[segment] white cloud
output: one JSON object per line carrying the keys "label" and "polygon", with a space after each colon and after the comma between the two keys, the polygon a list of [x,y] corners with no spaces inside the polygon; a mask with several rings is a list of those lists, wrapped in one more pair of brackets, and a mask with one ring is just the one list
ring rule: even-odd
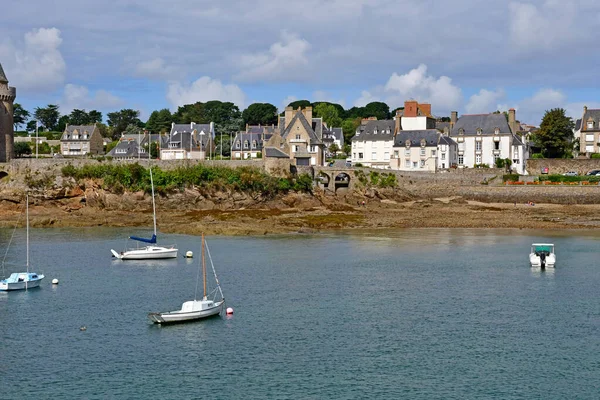
{"label": "white cloud", "polygon": [[155,79],[162,79],[169,80],[174,79],[179,76],[180,72],[176,66],[168,65],[163,58],[158,57],[156,58],[140,62],[134,66],[133,71],[134,76]]}
{"label": "white cloud", "polygon": [[308,76],[309,62],[306,54],[311,47],[310,43],[294,34],[283,31],[281,34],[281,41],[272,44],[268,52],[256,54],[250,54],[242,55],[239,61],[239,67],[241,71],[236,75],[236,79],[243,81],[279,81],[283,80],[287,81],[302,80]]}
{"label": "white cloud", "polygon": [[101,110],[109,108],[119,107],[123,105],[124,101],[120,98],[104,90],[98,90],[92,94],[87,87],[72,84],[65,85],[62,97],[59,101],[60,110],[62,114],[68,114],[74,109],[83,109],[90,110],[94,109]]}
{"label": "white cloud", "polygon": [[577,6],[571,2],[561,2],[553,0],[548,0],[538,7],[530,3],[513,2],[509,3],[509,30],[512,43],[516,48],[524,50],[549,50],[573,40],[578,31],[574,26],[577,14]]}
{"label": "white cloud", "polygon": [[452,110],[457,110],[460,106],[462,102],[462,92],[460,88],[452,83],[452,79],[446,76],[435,77],[427,74],[427,66],[421,63],[418,67],[411,70],[405,74],[400,75],[394,72],[390,77],[384,86],[378,86],[371,90],[363,90],[360,97],[353,103],[357,106],[363,106],[369,102],[378,101],[383,101],[393,108],[403,105],[405,100],[414,99],[423,103],[427,102],[431,103],[433,108],[439,112],[448,113]]}
{"label": "white cloud", "polygon": [[167,90],[167,99],[174,108],[186,104],[191,104],[199,101],[202,102],[213,100],[227,101],[236,104],[240,109],[244,108],[246,101],[246,97],[243,91],[235,84],[223,84],[220,80],[211,78],[207,76],[203,76],[187,86],[177,82],[170,83]]}
{"label": "white cloud", "polygon": [[8,41],[0,45],[0,55],[7,77],[12,85],[22,90],[48,91],[60,86],[64,82],[66,65],[59,48],[62,42],[61,31],[55,28],[38,28],[25,34],[23,44],[18,48]]}
{"label": "white cloud", "polygon": [[358,107],[362,107],[371,102],[380,101],[381,101],[381,99],[371,94],[371,92],[366,90],[362,90],[361,93],[360,97],[355,100],[354,105],[354,106]]}
{"label": "white cloud", "polygon": [[478,93],[471,96],[468,103],[465,107],[465,112],[470,114],[477,113],[487,113],[495,111],[500,109],[498,102],[505,97],[505,93],[503,89],[497,89],[496,91],[492,91],[485,89],[481,89]]}
{"label": "white cloud", "polygon": [[530,97],[520,100],[514,108],[515,108],[517,112],[516,119],[524,123],[529,123],[538,126],[546,110],[554,108],[564,107],[566,103],[567,98],[561,91],[549,88],[539,90]]}
{"label": "white cloud", "polygon": [[[432,103],[433,107],[439,110],[449,111],[457,109],[460,105],[462,101],[462,93],[460,88],[452,84],[452,79],[446,76],[441,76],[437,78],[431,75],[427,75],[427,66],[421,63],[417,68],[413,69],[406,74],[400,75],[393,73],[386,84],[384,90],[391,95],[387,101],[390,106],[394,107],[398,104],[403,104],[404,101],[410,98],[414,98],[420,102],[427,102]],[[389,101],[395,101],[391,105]]]}

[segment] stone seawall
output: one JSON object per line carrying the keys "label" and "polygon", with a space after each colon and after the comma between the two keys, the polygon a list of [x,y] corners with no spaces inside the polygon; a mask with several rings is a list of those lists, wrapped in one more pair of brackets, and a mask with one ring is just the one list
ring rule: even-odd
{"label": "stone seawall", "polygon": [[537,175],[541,174],[544,168],[548,168],[548,174],[562,174],[567,172],[574,171],[580,175],[584,175],[591,170],[600,169],[600,159],[527,159],[526,170],[531,175]]}

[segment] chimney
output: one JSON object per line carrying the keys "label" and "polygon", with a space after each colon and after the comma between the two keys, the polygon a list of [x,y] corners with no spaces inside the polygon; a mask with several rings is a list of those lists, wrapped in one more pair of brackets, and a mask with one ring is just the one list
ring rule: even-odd
{"label": "chimney", "polygon": [[425,115],[426,116],[431,116],[431,104],[427,103],[424,103],[419,105],[421,109],[421,110]]}
{"label": "chimney", "polygon": [[248,132],[249,126],[248,122],[247,124],[246,122],[246,132]]}
{"label": "chimney", "polygon": [[284,116],[285,120],[285,126],[281,129],[284,130],[285,130],[291,121],[294,111],[292,107],[289,106],[285,108],[285,112]]}
{"label": "chimney", "polygon": [[584,113],[584,117],[586,113],[587,113],[588,109],[587,105],[584,105],[583,109]]}
{"label": "chimney", "polygon": [[395,125],[394,136],[396,136],[402,128],[401,125],[401,110],[396,110]]}
{"label": "chimney", "polygon": [[418,110],[418,102],[414,100],[408,100],[410,101],[405,101],[404,117],[417,117],[418,113],[417,108]]}
{"label": "chimney", "polygon": [[516,118],[515,114],[516,112],[514,108],[510,108],[508,114],[508,123],[512,133],[515,134],[516,132]]}
{"label": "chimney", "polygon": [[451,111],[451,125],[453,125],[457,122],[458,116],[458,112],[456,111]]}
{"label": "chimney", "polygon": [[312,122],[312,108],[311,106],[307,106],[303,111],[303,113],[307,120],[311,125]]}

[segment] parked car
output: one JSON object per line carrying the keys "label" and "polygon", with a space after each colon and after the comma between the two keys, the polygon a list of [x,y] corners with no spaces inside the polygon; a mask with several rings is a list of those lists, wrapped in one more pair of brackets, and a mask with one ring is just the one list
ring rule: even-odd
{"label": "parked car", "polygon": [[587,176],[591,176],[600,175],[600,170],[592,170],[586,173]]}
{"label": "parked car", "polygon": [[565,173],[564,172],[563,176],[578,176],[578,173],[574,171],[569,171]]}

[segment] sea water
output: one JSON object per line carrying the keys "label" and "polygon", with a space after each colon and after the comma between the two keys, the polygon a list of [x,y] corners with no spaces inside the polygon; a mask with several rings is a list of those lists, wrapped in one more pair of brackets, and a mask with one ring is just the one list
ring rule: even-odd
{"label": "sea water", "polygon": [[[158,235],[163,244],[177,243],[180,255],[178,259],[158,261],[120,261],[111,257],[110,249],[122,250],[132,230],[100,229],[32,229],[31,234],[31,268],[46,275],[40,289],[0,294],[0,398],[98,398],[198,398],[233,399],[245,398],[318,399],[380,398],[433,399],[594,399],[600,397],[600,237],[593,233],[505,230],[417,229],[334,234],[251,237],[207,237],[210,250],[228,306],[234,308],[234,314],[193,323],[170,326],[152,325],[146,313],[179,309],[182,302],[194,298],[200,255],[200,237],[177,235]],[[555,270],[532,270],[527,262],[532,242],[548,242],[556,244],[557,264]],[[18,231],[8,252],[9,261],[25,261],[24,231]],[[3,257],[12,231],[0,230],[0,252]],[[196,258],[182,258],[191,249]]]}

